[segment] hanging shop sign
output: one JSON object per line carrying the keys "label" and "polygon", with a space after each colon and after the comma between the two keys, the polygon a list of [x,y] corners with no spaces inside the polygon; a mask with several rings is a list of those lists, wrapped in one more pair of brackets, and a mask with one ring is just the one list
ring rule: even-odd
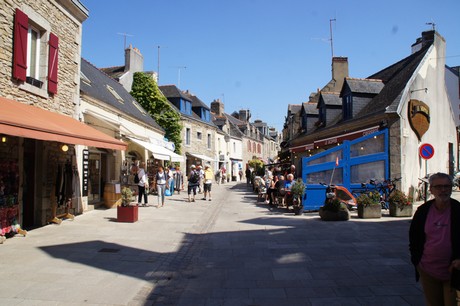
{"label": "hanging shop sign", "polygon": [[415,133],[419,140],[420,141],[422,137],[427,131],[430,125],[430,109],[428,105],[421,101],[414,99],[410,99],[408,106],[408,120],[412,129]]}

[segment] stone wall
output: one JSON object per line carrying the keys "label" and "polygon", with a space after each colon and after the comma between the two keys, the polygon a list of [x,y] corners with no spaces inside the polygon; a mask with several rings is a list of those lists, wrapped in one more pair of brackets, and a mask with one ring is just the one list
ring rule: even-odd
{"label": "stone wall", "polygon": [[[33,104],[45,109],[64,114],[73,116],[75,111],[75,105],[78,101],[79,87],[79,70],[81,42],[81,24],[70,16],[54,1],[34,0],[35,1],[3,0],[0,5],[0,50],[0,91],[4,97],[28,104]],[[27,90],[22,82],[18,82],[12,78],[13,56],[14,16],[16,7],[27,14],[30,20],[37,20],[50,27],[48,30],[59,37],[58,93],[54,95],[49,95],[46,90],[31,89]],[[46,55],[41,59],[41,64],[47,67],[41,67],[47,71],[48,59],[48,39],[49,33],[46,33],[45,38],[41,40],[42,50],[46,50]],[[41,79],[44,83],[47,79]]]}

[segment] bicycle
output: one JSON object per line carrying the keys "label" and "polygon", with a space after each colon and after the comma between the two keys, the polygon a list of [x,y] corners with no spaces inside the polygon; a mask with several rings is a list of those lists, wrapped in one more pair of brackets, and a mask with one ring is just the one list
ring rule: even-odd
{"label": "bicycle", "polygon": [[400,181],[403,178],[401,177],[398,178],[388,179],[380,183],[376,182],[376,187],[380,193],[381,195],[381,200],[380,202],[382,206],[382,210],[383,209],[389,210],[389,198],[391,194],[395,189],[396,191],[396,182]]}
{"label": "bicycle", "polygon": [[419,178],[419,182],[416,191],[416,195],[415,199],[418,201],[425,201],[430,198],[429,187],[428,189],[429,184],[429,180],[428,180],[431,175],[432,174],[428,174],[423,177],[424,178]]}
{"label": "bicycle", "polygon": [[[357,199],[361,194],[365,194],[368,195],[372,192],[379,192],[380,196],[380,198],[379,202],[382,208],[382,209],[386,209],[387,205],[383,195],[382,188],[383,184],[378,182],[372,178],[369,182],[369,184],[365,183],[361,183],[361,185],[362,189],[355,189],[352,191],[353,197],[354,195]],[[373,186],[370,189],[369,185]]]}

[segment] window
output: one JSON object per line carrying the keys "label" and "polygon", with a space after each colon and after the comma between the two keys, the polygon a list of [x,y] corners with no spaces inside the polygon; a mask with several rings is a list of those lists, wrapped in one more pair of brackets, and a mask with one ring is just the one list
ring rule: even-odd
{"label": "window", "polygon": [[[50,32],[51,27],[49,23],[30,8],[26,8],[26,13],[16,8],[14,23],[13,62],[13,78],[26,83],[18,84],[21,88],[41,94],[36,88],[42,89],[44,82],[46,81],[48,93],[57,94],[58,74],[58,61],[59,39],[57,36]],[[48,46],[46,45],[45,41],[48,41]]]}
{"label": "window", "polygon": [[201,118],[203,121],[210,122],[210,114],[209,110],[202,108],[202,115],[201,117],[203,118]]}
{"label": "window", "polygon": [[186,128],[185,135],[185,144],[189,146],[190,144],[190,140],[191,132],[190,128]]}
{"label": "window", "polygon": [[344,96],[342,101],[343,103],[343,120],[345,120],[352,119],[353,115],[352,114],[352,95],[350,94],[345,96]]}
{"label": "window", "polygon": [[233,142],[233,152],[236,153],[236,144],[237,143]]}
{"label": "window", "polygon": [[106,85],[106,88],[118,101],[119,102],[123,104],[124,104],[124,101],[122,97],[116,92],[114,88],[108,85]]}
{"label": "window", "polygon": [[197,132],[197,138],[198,140],[202,140],[202,132]]}
{"label": "window", "polygon": [[207,134],[207,148],[210,149],[211,149],[211,134]]}

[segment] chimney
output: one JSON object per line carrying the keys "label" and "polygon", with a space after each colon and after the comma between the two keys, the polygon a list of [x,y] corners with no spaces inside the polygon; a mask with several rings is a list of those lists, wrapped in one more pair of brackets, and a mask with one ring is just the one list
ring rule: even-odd
{"label": "chimney", "polygon": [[349,76],[348,63],[348,58],[346,57],[333,57],[332,60],[332,80],[336,81],[334,88],[328,89],[333,92],[338,92],[342,89],[343,83],[345,78]]}
{"label": "chimney", "polygon": [[125,51],[125,72],[128,71],[132,73],[137,72],[141,72],[144,70],[143,65],[143,57],[138,48],[133,48],[132,45],[129,45],[129,46]]}
{"label": "chimney", "polygon": [[246,122],[248,122],[250,118],[250,112],[247,108],[247,110],[240,110],[239,113],[239,120]]}
{"label": "chimney", "polygon": [[429,30],[431,31],[426,31],[422,32],[422,37],[417,38],[415,43],[411,45],[411,50],[412,54],[417,52],[423,48],[424,46],[432,44],[434,41],[435,31],[433,30]]}
{"label": "chimney", "polygon": [[215,99],[215,100],[211,102],[211,112],[215,113],[217,117],[218,116],[223,116],[224,112],[224,106],[223,102],[220,101],[220,99]]}

